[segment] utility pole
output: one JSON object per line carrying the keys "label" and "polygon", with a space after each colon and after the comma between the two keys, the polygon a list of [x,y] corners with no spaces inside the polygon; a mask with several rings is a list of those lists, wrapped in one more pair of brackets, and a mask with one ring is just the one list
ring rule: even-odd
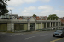
{"label": "utility pole", "polygon": [[12,31],[12,10],[10,10],[11,12],[10,18],[11,16],[10,20],[11,18],[11,33]]}

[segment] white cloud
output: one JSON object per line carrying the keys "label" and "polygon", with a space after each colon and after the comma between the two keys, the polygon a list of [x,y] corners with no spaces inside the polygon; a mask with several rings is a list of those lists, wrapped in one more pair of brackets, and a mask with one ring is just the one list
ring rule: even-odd
{"label": "white cloud", "polygon": [[35,6],[31,6],[29,7],[25,7],[25,10],[35,10],[37,8]]}
{"label": "white cloud", "polygon": [[23,13],[22,16],[31,16],[31,14],[29,13]]}
{"label": "white cloud", "polygon": [[7,7],[8,10],[13,10],[15,8],[11,7]]}
{"label": "white cloud", "polygon": [[7,1],[7,4],[10,6],[17,6],[24,3],[22,0],[9,0],[11,1]]}
{"label": "white cloud", "polygon": [[9,0],[11,1],[7,1],[7,4],[10,6],[15,6],[22,5],[24,3],[32,3],[38,1],[36,0]]}
{"label": "white cloud", "polygon": [[7,1],[7,4],[10,6],[15,6],[22,5],[24,3],[33,3],[39,1],[45,2],[49,2],[51,0],[9,0],[11,1]]}
{"label": "white cloud", "polygon": [[32,3],[38,1],[36,0],[24,0],[24,2],[28,3]]}
{"label": "white cloud", "polygon": [[34,6],[29,6],[31,7],[25,7],[23,12],[22,10],[22,13],[26,13],[36,9],[36,7]]}
{"label": "white cloud", "polygon": [[53,7],[49,6],[39,6],[38,9],[41,10],[40,15],[42,15],[47,16],[53,12]]}
{"label": "white cloud", "polygon": [[36,7],[35,6],[31,6],[29,7],[25,7],[23,11],[22,10],[23,17],[24,15],[28,16],[29,15],[30,16],[34,13],[32,11],[36,9]]}
{"label": "white cloud", "polygon": [[32,15],[31,11],[30,11],[25,10],[21,12],[22,14],[22,16],[31,16]]}
{"label": "white cloud", "polygon": [[21,12],[23,13],[29,13],[30,11],[25,10],[23,11]]}
{"label": "white cloud", "polygon": [[47,11],[52,10],[53,10],[53,7],[49,6],[39,6],[38,9],[43,10],[49,10]]}
{"label": "white cloud", "polygon": [[60,6],[60,8],[64,8],[64,6]]}
{"label": "white cloud", "polygon": [[45,2],[49,2],[51,0],[41,0],[39,1]]}

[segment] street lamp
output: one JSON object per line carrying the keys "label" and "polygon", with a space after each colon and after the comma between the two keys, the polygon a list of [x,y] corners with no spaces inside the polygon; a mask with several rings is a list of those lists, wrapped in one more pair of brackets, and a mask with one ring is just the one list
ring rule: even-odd
{"label": "street lamp", "polygon": [[12,18],[12,10],[10,10],[11,12],[11,20]]}

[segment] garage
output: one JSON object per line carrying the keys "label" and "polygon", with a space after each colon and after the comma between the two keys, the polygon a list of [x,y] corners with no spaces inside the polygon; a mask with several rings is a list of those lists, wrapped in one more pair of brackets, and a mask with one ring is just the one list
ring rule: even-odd
{"label": "garage", "polygon": [[2,23],[2,25],[0,22],[0,31],[5,31],[3,32],[7,31],[7,24],[6,23]]}
{"label": "garage", "polygon": [[14,26],[14,30],[18,31],[21,30],[28,30],[28,24],[24,23],[26,24],[22,23],[15,23]]}

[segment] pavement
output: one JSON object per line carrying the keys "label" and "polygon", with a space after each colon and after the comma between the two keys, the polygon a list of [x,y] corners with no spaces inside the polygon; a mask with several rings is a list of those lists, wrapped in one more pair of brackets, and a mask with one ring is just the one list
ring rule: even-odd
{"label": "pavement", "polygon": [[29,32],[14,32],[16,33],[8,32],[0,32],[0,36],[1,34],[3,35],[7,34],[6,35],[10,34],[9,35],[11,34],[14,35],[23,35],[27,34],[25,35],[30,34],[35,34],[42,33],[51,32],[49,31],[33,31]]}
{"label": "pavement", "polygon": [[13,34],[32,34],[42,32],[49,32],[47,31],[33,31],[29,32],[14,32],[16,33],[8,32],[0,32],[0,34],[12,33]]}

